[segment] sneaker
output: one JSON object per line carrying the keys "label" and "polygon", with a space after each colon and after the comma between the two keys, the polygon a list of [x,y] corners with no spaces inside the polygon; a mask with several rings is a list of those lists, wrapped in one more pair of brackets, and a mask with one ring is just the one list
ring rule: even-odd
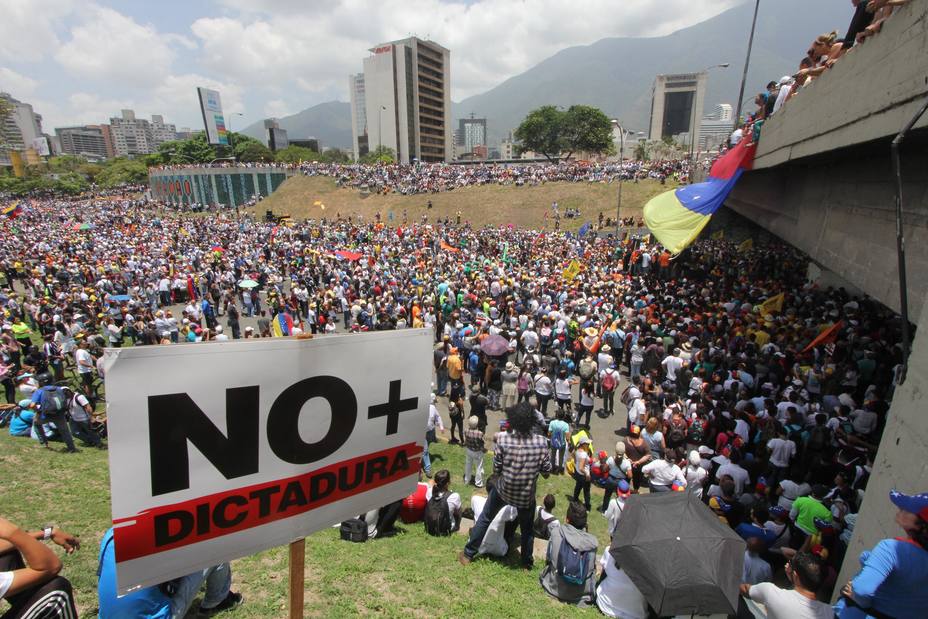
{"label": "sneaker", "polygon": [[227,595],[225,599],[216,606],[212,608],[206,609],[201,606],[198,610],[200,616],[205,616],[207,617],[235,608],[243,603],[243,596],[239,593],[230,591]]}

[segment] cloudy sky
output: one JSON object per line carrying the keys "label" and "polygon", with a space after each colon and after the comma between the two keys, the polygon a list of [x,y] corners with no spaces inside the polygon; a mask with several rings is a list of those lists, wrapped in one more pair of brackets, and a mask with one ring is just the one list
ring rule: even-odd
{"label": "cloudy sky", "polygon": [[452,50],[452,97],[455,101],[484,91],[566,47],[616,36],[660,36],[709,18],[746,0],[301,0],[0,0],[0,89],[34,105],[48,133],[56,126],[103,122],[123,108],[134,108],[139,115],[163,114],[168,122],[198,128],[200,121],[195,86],[208,86],[221,91],[225,111],[245,114],[232,120],[236,129],[263,118],[288,115],[325,100],[347,100],[347,74],[361,70],[361,61],[375,44],[416,34],[437,41]]}

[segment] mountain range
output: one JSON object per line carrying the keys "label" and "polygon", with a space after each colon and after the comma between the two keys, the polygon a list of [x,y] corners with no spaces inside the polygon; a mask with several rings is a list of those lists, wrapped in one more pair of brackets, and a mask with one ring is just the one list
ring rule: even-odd
{"label": "mountain range", "polygon": [[[565,106],[584,104],[599,107],[609,116],[620,120],[626,129],[648,132],[652,85],[657,74],[695,72],[718,64],[729,63],[730,67],[710,69],[705,101],[707,113],[720,102],[736,106],[754,3],[747,2],[700,23],[665,36],[646,38],[627,37],[602,39],[592,44],[564,49],[524,72],[483,93],[452,104],[452,121],[471,113],[487,119],[489,143],[495,144],[518,125],[530,110],[546,104]],[[795,72],[810,43],[817,35],[835,30],[843,35],[853,12],[848,0],[774,0],[761,4],[745,94],[745,109],[753,107],[750,100],[767,82]],[[351,142],[350,105],[343,102],[327,102],[279,119],[280,125],[293,137],[316,136],[324,145],[348,148]],[[262,140],[264,131],[260,122],[246,128],[242,132]]]}

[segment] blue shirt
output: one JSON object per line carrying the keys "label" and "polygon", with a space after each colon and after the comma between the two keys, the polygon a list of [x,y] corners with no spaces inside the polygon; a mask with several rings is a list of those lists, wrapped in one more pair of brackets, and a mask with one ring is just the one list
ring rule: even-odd
{"label": "blue shirt", "polygon": [[140,589],[120,598],[117,597],[115,555],[112,526],[105,534],[101,542],[101,549],[99,557],[98,587],[99,609],[99,619],[135,619],[139,618],[160,619],[172,619],[172,601],[156,586]]}
{"label": "blue shirt", "polygon": [[777,540],[777,535],[772,531],[764,528],[752,523],[743,522],[735,528],[735,532],[742,538],[746,540],[756,537],[762,539],[765,544],[768,548]]}
{"label": "blue shirt", "polygon": [[[892,539],[884,539],[870,551],[865,551],[860,555],[861,571],[852,579],[853,596],[860,606],[871,608],[893,617],[912,617],[925,616],[925,610],[928,606],[928,589],[925,585],[928,580],[928,551],[913,543]],[[846,606],[846,601],[842,598],[834,607],[839,619],[861,619],[871,616],[861,609]]]}
{"label": "blue shirt", "polygon": [[30,410],[20,410],[18,413],[13,415],[10,421],[9,430],[10,435],[15,436],[30,436],[35,413]]}

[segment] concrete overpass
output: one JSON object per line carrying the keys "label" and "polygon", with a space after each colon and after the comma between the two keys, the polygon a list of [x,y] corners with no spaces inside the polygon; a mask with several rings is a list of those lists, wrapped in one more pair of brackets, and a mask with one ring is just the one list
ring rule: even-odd
{"label": "concrete overpass", "polygon": [[[725,205],[802,250],[816,262],[896,311],[900,309],[896,245],[895,193],[889,143],[921,106],[928,95],[928,0],[914,0],[886,21],[881,32],[842,58],[829,71],[809,85],[764,125],[753,171],[744,174]],[[907,381],[896,390],[868,489],[836,587],[836,593],[859,569],[858,556],[882,539],[902,534],[894,521],[896,510],[887,498],[890,488],[913,493],[928,491],[928,413],[925,409],[925,395],[928,391],[928,197],[928,116],[922,118],[903,145],[903,190],[910,321],[921,325],[911,351]]]}
{"label": "concrete overpass", "polygon": [[[848,53],[823,75],[812,82],[764,124],[755,162],[755,170],[743,176],[725,205],[809,254],[813,260],[898,312],[900,308],[896,261],[894,189],[889,143],[928,97],[928,0],[914,0],[887,19],[881,32]],[[910,317],[914,321],[920,316],[923,299],[928,289],[928,115],[924,116],[907,139],[902,149],[906,243]]]}

